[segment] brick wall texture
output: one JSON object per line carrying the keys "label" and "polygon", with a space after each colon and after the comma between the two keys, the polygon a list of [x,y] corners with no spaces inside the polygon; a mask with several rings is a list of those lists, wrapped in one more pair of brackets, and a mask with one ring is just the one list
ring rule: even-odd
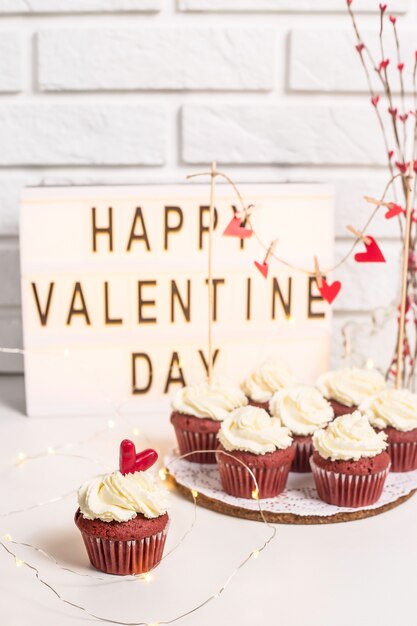
{"label": "brick wall texture", "polygon": [[[25,185],[89,183],[178,182],[214,158],[239,182],[322,182],[336,185],[336,255],[342,255],[351,241],[344,225],[363,221],[367,208],[361,200],[364,193],[380,195],[387,179],[384,148],[367,94],[367,87],[353,44],[353,38],[344,0],[0,0],[0,346],[21,345],[18,218],[20,189]],[[359,274],[351,263],[339,272],[346,287],[335,305],[335,328],[339,329],[347,318],[367,322],[370,309],[383,304],[397,293],[399,243],[397,230],[381,219],[373,232],[382,240],[388,260],[383,279],[369,267]],[[417,38],[417,0],[397,0],[393,3],[406,54],[414,56]],[[378,0],[354,0],[362,27],[377,50]],[[20,360],[0,354],[0,371],[16,371],[22,367]],[[410,91],[413,84],[405,77],[405,90]]]}

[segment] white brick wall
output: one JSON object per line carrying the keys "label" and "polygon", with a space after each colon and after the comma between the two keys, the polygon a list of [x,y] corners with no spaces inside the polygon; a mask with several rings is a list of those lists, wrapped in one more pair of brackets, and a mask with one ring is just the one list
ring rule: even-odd
{"label": "white brick wall", "polygon": [[[344,226],[348,223],[360,225],[369,210],[360,198],[366,193],[378,196],[386,180],[383,151],[378,129],[366,96],[366,85],[355,52],[344,0],[0,0],[0,311],[0,345],[17,346],[21,341],[18,247],[18,206],[20,189],[26,184],[51,184],[183,181],[185,176],[215,158],[237,181],[314,181],[335,183],[337,200],[336,229],[338,256],[346,250],[350,240]],[[373,234],[377,235],[388,261],[381,281],[381,268],[369,266],[359,272],[354,264],[346,265],[339,274],[345,286],[335,305],[335,328],[339,329],[348,318],[366,323],[368,310],[396,295],[398,243],[396,225],[381,218],[374,225]],[[417,0],[395,0],[394,6],[409,54],[417,47]],[[366,33],[376,29],[378,0],[354,0]],[[21,367],[20,359],[0,354],[0,371],[14,371]],[[335,358],[341,349],[335,344]]]}

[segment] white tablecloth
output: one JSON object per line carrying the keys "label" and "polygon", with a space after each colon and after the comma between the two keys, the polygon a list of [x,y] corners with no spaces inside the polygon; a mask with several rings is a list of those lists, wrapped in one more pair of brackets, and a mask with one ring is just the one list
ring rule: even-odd
{"label": "white tablecloth", "polygon": [[[417,495],[397,509],[367,520],[323,526],[278,526],[277,537],[270,547],[238,573],[221,597],[179,623],[190,626],[277,624],[284,626],[332,626],[412,624],[416,618],[415,597],[417,550],[417,500]],[[53,582],[63,596],[107,617],[129,621],[154,621],[172,618],[215,592],[237,563],[265,540],[269,533],[262,524],[227,517],[199,508],[196,526],[181,547],[155,571],[154,580],[148,584],[141,581],[104,584],[62,573],[40,556],[19,549],[19,556],[37,565],[46,579]],[[108,417],[101,419],[93,418],[37,419],[24,417],[23,381],[21,377],[3,376],[0,380],[0,474],[1,492],[0,513],[47,499],[74,489],[84,480],[98,472],[117,465],[118,443],[124,437],[132,438],[132,428],[137,427],[147,438],[142,447],[148,447],[150,440],[163,455],[173,446],[174,440],[167,416],[154,414],[118,421],[115,428],[101,434],[94,443],[77,448],[78,453],[96,457],[98,464],[79,458],[44,458],[15,467],[12,462],[20,451],[29,454],[63,443],[84,439],[106,427]],[[77,610],[63,605],[24,567],[16,567],[11,558],[1,549],[0,554],[0,625],[11,626],[63,626],[95,623]],[[18,540],[31,542],[53,553],[60,562],[83,572],[90,572],[81,539],[72,519],[76,506],[75,495],[60,502],[8,518],[0,518],[0,536],[9,533]],[[188,527],[193,515],[193,505],[172,493],[170,541],[171,547]]]}

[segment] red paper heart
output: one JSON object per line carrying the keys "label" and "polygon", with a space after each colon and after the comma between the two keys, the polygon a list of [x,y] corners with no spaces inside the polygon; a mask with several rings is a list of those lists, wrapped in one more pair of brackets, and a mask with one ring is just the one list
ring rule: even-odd
{"label": "red paper heart", "polygon": [[372,262],[385,262],[385,259],[379,247],[374,238],[366,236],[370,241],[369,245],[365,243],[366,250],[367,251],[355,254],[355,260],[360,263],[367,262],[367,263]]}
{"label": "red paper heart", "polygon": [[268,263],[263,263],[261,264],[256,261],[254,263],[257,268],[265,278],[267,278],[269,269],[269,267]]}
{"label": "red paper heart", "polygon": [[400,205],[394,203],[390,203],[390,207],[385,215],[385,219],[390,219],[404,212]]}
{"label": "red paper heart", "polygon": [[158,459],[158,455],[154,449],[147,449],[137,454],[136,451],[135,445],[131,440],[125,439],[120,443],[119,466],[120,472],[124,475],[130,473],[134,473],[138,471],[145,471],[151,467],[156,461]]}
{"label": "red paper heart", "polygon": [[380,96],[375,96],[371,98],[371,102],[375,108],[378,104],[380,99]]}
{"label": "red paper heart", "polygon": [[252,230],[246,228],[241,225],[241,220],[237,217],[233,217],[223,233],[224,237],[225,236],[239,237],[241,239],[245,239],[251,237],[253,233]]}
{"label": "red paper heart", "polygon": [[340,281],[335,281],[329,285],[322,277],[322,286],[318,288],[321,295],[323,299],[327,301],[330,305],[332,303],[339,293],[342,285]]}

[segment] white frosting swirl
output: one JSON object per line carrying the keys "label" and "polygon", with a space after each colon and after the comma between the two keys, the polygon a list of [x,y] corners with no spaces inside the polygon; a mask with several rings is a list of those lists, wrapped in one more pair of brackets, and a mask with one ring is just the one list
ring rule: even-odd
{"label": "white frosting swirl", "polygon": [[99,476],[89,480],[81,486],[78,492],[78,501],[81,512],[85,518],[90,520],[99,519],[105,522],[117,521],[124,522],[134,518],[139,512],[147,518],[155,518],[167,512],[167,490],[161,486],[155,477],[147,472],[137,472],[123,475],[119,470],[110,474]]}
{"label": "white frosting swirl", "polygon": [[339,460],[358,460],[363,457],[369,458],[377,455],[387,448],[386,440],[388,435],[382,432],[377,433],[370,424],[367,418],[358,411],[353,412],[355,413],[343,415],[337,418],[328,425],[326,429],[317,430],[313,435],[313,445],[315,449],[324,459]]}
{"label": "white frosting swirl", "polygon": [[270,411],[272,416],[280,418],[284,426],[288,427],[293,434],[303,436],[307,436],[313,434],[317,429],[325,426],[334,416],[334,412],[330,404],[322,395],[318,390],[313,387],[303,386],[297,386],[281,390],[276,392],[270,402]]}
{"label": "white frosting swirl", "polygon": [[406,432],[417,428],[417,395],[412,393],[408,390],[404,389],[399,390],[395,389],[385,389],[385,390],[361,403],[360,408],[364,413],[374,427],[381,429],[388,427],[392,427],[400,431]]}
{"label": "white frosting swirl", "polygon": [[180,413],[201,418],[211,418],[212,420],[221,421],[234,409],[244,406],[248,403],[247,399],[242,391],[235,385],[226,380],[222,379],[211,383],[205,382],[184,387],[177,392],[172,402],[172,408]]}
{"label": "white frosting swirl", "polygon": [[219,439],[224,448],[229,451],[237,450],[250,452],[259,455],[276,451],[278,449],[285,449],[292,445],[292,440],[290,432],[287,428],[281,426],[281,421],[277,418],[271,418],[266,411],[253,405],[234,410],[222,423],[218,436]]}
{"label": "white frosting swirl", "polygon": [[267,402],[271,399],[273,394],[280,389],[286,387],[296,385],[297,382],[294,374],[286,365],[277,359],[270,358],[265,361],[252,372],[248,376],[241,385],[242,390],[249,399],[260,403]]}
{"label": "white frosting swirl", "polygon": [[352,367],[328,372],[320,376],[317,382],[317,386],[320,391],[326,398],[333,399],[348,407],[357,406],[366,398],[375,394],[385,388],[385,380],[381,373],[374,369],[364,369]]}

